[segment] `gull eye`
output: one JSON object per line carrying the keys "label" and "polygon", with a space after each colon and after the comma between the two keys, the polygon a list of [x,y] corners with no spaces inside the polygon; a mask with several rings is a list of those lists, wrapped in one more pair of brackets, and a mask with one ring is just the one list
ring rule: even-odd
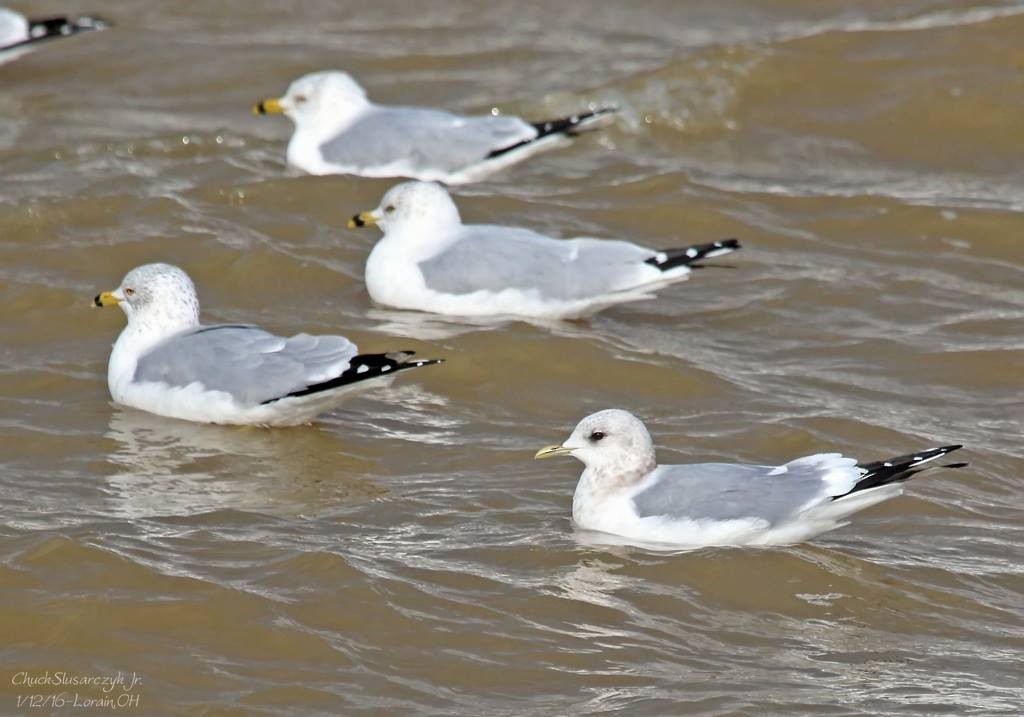
{"label": "gull eye", "polygon": [[303,104],[307,101],[307,97],[304,95],[298,95],[294,98],[294,102],[297,104]]}
{"label": "gull eye", "polygon": [[387,205],[389,206],[385,207],[384,212],[389,214],[394,212],[396,208],[395,207],[394,205]]}
{"label": "gull eye", "polygon": [[130,297],[134,295],[135,294],[135,290],[131,288],[125,288],[124,293],[126,297]]}
{"label": "gull eye", "polygon": [[605,437],[605,433],[598,431],[594,431],[589,437],[592,442],[596,442],[601,440]]}

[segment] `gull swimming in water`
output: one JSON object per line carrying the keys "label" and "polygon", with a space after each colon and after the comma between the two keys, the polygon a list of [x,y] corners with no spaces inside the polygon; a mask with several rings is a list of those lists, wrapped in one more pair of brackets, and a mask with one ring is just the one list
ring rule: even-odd
{"label": "gull swimming in water", "polygon": [[696,262],[740,249],[739,241],[731,239],[677,249],[655,250],[624,241],[589,238],[558,240],[524,228],[463,224],[458,211],[447,191],[437,183],[410,182],[397,185],[386,193],[377,209],[355,215],[349,222],[349,228],[378,225],[385,234],[372,251],[366,264],[365,279],[370,298],[382,305],[459,316],[513,316],[543,318],[575,318],[586,316],[616,304],[652,298],[656,290],[687,278]]}
{"label": "gull swimming in water", "polygon": [[86,31],[106,29],[111,26],[109,22],[93,17],[55,17],[30,19],[8,8],[0,7],[0,64],[12,61],[37,48],[45,41],[72,36]]}
{"label": "gull swimming in water", "polygon": [[[651,437],[643,423],[625,410],[608,409],[583,418],[565,442],[538,450],[536,458],[571,454],[586,465],[573,497],[572,518],[579,527],[649,543],[659,543],[691,548],[710,546],[761,546],[797,543],[845,524],[844,519],[854,513],[903,493],[902,481],[923,469],[919,467],[963,446],[951,445],[872,463],[861,463],[837,453],[818,454],[800,458],[780,466],[714,463],[658,466]],[[961,463],[944,467],[958,468],[967,464]]]}
{"label": "gull swimming in water", "polygon": [[112,398],[119,403],[163,416],[201,422],[279,426],[303,424],[338,405],[346,394],[369,383],[379,385],[397,372],[441,362],[437,360],[411,360],[412,351],[360,355],[355,344],[341,336],[315,336],[302,333],[285,339],[250,325],[200,325],[199,304],[193,283],[183,269],[160,263],[139,266],[128,273],[117,290],[100,293],[94,300],[95,307],[120,306],[129,320],[113,347],[108,366],[108,385]]}
{"label": "gull swimming in water", "polygon": [[377,105],[368,99],[362,87],[345,72],[325,71],[307,75],[293,82],[283,97],[259,101],[253,109],[256,114],[285,114],[296,124],[287,149],[287,163],[313,175],[350,174],[367,177],[405,177],[456,184],[476,181],[543,150],[564,144],[613,108],[597,108],[568,117],[533,123],[516,117],[495,115],[463,116],[432,108]]}

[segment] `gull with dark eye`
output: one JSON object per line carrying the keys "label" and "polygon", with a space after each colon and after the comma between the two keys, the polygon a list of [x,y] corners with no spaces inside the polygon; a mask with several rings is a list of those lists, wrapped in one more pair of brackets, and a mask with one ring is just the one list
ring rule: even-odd
{"label": "gull with dark eye", "polygon": [[108,364],[108,387],[115,402],[164,416],[209,423],[265,425],[299,425],[338,406],[350,393],[371,386],[388,384],[395,373],[437,363],[441,360],[414,360],[412,351],[398,351],[380,354],[359,354],[356,346],[343,336],[299,334],[286,339],[250,325],[202,325],[199,321],[199,304],[192,281],[182,269],[166,264],[147,264],[129,272],[118,289],[96,295],[94,306],[119,306],[127,316],[127,324],[114,345]]}
{"label": "gull with dark eye", "polygon": [[493,114],[466,116],[429,108],[378,105],[370,101],[354,79],[342,71],[327,71],[310,74],[294,81],[282,97],[262,100],[252,108],[256,114],[286,114],[296,125],[287,149],[287,163],[312,174],[348,174],[370,177],[407,177],[456,184],[475,181],[544,150],[566,144],[614,108],[595,107],[575,115],[534,123],[516,117]]}
{"label": "gull with dark eye", "polygon": [[[650,433],[641,421],[624,410],[610,409],[584,417],[564,443],[543,448],[535,454],[536,459],[569,454],[585,464],[572,501],[572,520],[582,528],[616,536],[638,544],[693,548],[709,546],[761,546],[797,543],[845,524],[848,516],[902,493],[905,480],[961,446],[949,445],[875,462],[861,463],[837,453],[814,454],[778,466],[722,463],[658,465]],[[951,463],[943,467],[960,468],[966,463]]]}

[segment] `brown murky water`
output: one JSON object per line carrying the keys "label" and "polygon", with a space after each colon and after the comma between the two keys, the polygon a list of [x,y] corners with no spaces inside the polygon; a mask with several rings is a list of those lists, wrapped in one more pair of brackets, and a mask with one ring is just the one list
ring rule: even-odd
{"label": "brown murky water", "polygon": [[[0,292],[5,308],[0,330],[0,714],[107,714],[111,706],[83,701],[124,694],[122,713],[154,715],[461,715],[898,714],[1020,715],[1024,701],[1024,533],[1020,510],[1024,365],[1024,3],[915,1],[552,3],[184,3],[95,1],[81,8],[116,20],[116,30],[66,41],[0,69]],[[737,235],[748,248],[653,301],[618,307],[584,323],[480,325],[374,309],[362,285],[362,265],[377,236],[343,229],[345,216],[374,204],[392,181],[295,176],[282,164],[290,123],[249,116],[252,100],[281,92],[300,73],[330,67],[349,69],[379,100],[543,116],[610,101],[624,110],[603,132],[456,193],[466,220],[522,225],[562,235],[620,236],[661,247]],[[944,442],[963,442],[970,469],[921,477],[899,498],[804,546],[772,550],[708,550],[676,555],[588,545],[573,533],[568,510],[579,464],[532,462],[534,449],[564,437],[582,414],[612,405],[629,408],[649,421],[664,460],[778,461],[833,448],[871,459]],[[256,321],[275,331],[345,332],[367,351],[406,346],[449,361],[347,405],[315,426],[271,431],[188,425],[111,405],[104,382],[107,353],[124,320],[118,312],[90,312],[88,299],[138,263],[174,261],[196,278],[208,321]],[[112,691],[67,680],[124,674]],[[25,2],[19,10],[53,13],[54,4]]]}

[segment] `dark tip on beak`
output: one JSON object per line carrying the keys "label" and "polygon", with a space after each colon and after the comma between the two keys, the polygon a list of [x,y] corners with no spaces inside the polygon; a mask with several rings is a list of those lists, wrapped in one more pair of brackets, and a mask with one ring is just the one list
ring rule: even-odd
{"label": "dark tip on beak", "polygon": [[95,307],[102,307],[103,305],[101,302],[101,297],[99,294],[94,297],[93,303]]}
{"label": "dark tip on beak", "polygon": [[350,221],[354,227],[361,227],[365,226],[365,222],[358,213],[357,215],[353,215]]}
{"label": "dark tip on beak", "polygon": [[265,106],[263,100],[254,105],[253,109],[254,113],[259,115],[263,115],[267,114]]}

